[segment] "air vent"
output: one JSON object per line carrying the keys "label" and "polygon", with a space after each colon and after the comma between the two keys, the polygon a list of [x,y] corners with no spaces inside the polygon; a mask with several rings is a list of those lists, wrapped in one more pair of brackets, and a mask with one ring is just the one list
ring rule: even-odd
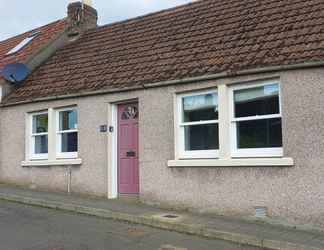
{"label": "air vent", "polygon": [[266,218],[267,216],[267,207],[263,207],[260,206],[256,207],[255,208],[255,217],[260,218]]}

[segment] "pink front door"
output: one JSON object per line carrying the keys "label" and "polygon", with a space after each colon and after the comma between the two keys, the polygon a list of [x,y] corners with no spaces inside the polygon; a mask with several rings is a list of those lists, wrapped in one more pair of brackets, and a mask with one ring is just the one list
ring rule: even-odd
{"label": "pink front door", "polygon": [[139,194],[139,175],[138,152],[138,103],[129,103],[127,104],[122,104],[118,106],[118,192],[121,194]]}

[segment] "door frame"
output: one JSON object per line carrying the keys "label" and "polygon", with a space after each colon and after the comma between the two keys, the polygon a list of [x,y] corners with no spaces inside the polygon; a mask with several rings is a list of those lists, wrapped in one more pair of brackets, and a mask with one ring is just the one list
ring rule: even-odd
{"label": "door frame", "polygon": [[[130,103],[135,103],[135,102],[139,104],[138,99],[132,99],[130,100],[126,100],[112,103],[108,103],[108,132],[108,145],[107,150],[108,150],[107,154],[108,158],[107,177],[107,199],[115,199],[119,197],[118,188],[118,105]],[[113,132],[109,131],[111,126],[113,128]]]}

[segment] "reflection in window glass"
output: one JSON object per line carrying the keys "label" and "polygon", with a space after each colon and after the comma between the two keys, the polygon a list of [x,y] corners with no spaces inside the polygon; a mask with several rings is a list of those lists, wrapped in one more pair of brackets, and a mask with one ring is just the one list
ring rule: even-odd
{"label": "reflection in window glass", "polygon": [[36,157],[40,157],[36,155],[45,154],[49,153],[48,152],[48,115],[49,114],[46,113],[42,114],[38,114],[32,115],[32,135],[33,147],[31,151],[35,156]]}
{"label": "reflection in window glass", "polygon": [[76,110],[70,110],[68,111],[64,111],[60,112],[60,122],[59,120],[60,127],[61,132],[62,130],[70,130],[77,129],[77,114]]}
{"label": "reflection in window glass", "polygon": [[203,125],[185,126],[185,149],[186,151],[197,150],[214,150],[219,148],[218,128],[218,124],[206,124],[208,125]]}
{"label": "reflection in window glass", "polygon": [[235,117],[239,118],[240,117],[244,117],[261,115],[278,114],[280,113],[279,102],[279,88],[278,84],[269,85],[258,87],[245,89],[234,91],[235,111]]}
{"label": "reflection in window glass", "polygon": [[238,148],[242,149],[243,148],[265,148],[282,147],[282,135],[281,118],[277,118],[273,119],[268,119],[247,121],[237,122],[237,136]]}
{"label": "reflection in window glass", "polygon": [[77,152],[78,150],[78,143],[77,132],[72,132],[74,133],[66,133],[62,134],[62,139],[61,152]]}
{"label": "reflection in window glass", "polygon": [[40,133],[44,133],[48,132],[48,114],[41,114],[39,115],[34,115],[33,118],[33,133],[35,134]]}
{"label": "reflection in window glass", "polygon": [[43,135],[39,136],[35,136],[34,141],[35,139],[35,143],[34,154],[44,154],[48,153],[48,136],[46,135]]}
{"label": "reflection in window glass", "polygon": [[[73,109],[70,110],[60,111],[59,112],[59,128],[60,146],[59,144],[60,153],[74,153],[78,151],[78,121],[77,110]],[[68,155],[72,157],[74,156]]]}
{"label": "reflection in window glass", "polygon": [[279,88],[279,84],[269,84],[264,86],[235,90],[234,93],[234,114],[235,118],[242,118],[235,121],[236,127],[237,149],[277,148],[282,147],[282,128],[280,110]]}
{"label": "reflection in window glass", "polygon": [[206,120],[218,120],[218,100],[217,93],[210,93],[206,94],[203,94],[194,96],[190,96],[182,98],[183,112],[183,122],[208,121]]}

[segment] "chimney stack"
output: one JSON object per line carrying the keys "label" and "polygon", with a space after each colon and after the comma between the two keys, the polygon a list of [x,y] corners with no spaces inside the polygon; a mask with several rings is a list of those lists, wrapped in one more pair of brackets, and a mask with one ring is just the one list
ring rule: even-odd
{"label": "chimney stack", "polygon": [[74,2],[69,4],[68,7],[68,19],[67,17],[69,27],[70,29],[70,35],[75,36],[82,34],[84,31],[97,27],[97,23],[98,17],[97,11],[91,6],[91,0],[84,0],[86,1],[78,2]]}

